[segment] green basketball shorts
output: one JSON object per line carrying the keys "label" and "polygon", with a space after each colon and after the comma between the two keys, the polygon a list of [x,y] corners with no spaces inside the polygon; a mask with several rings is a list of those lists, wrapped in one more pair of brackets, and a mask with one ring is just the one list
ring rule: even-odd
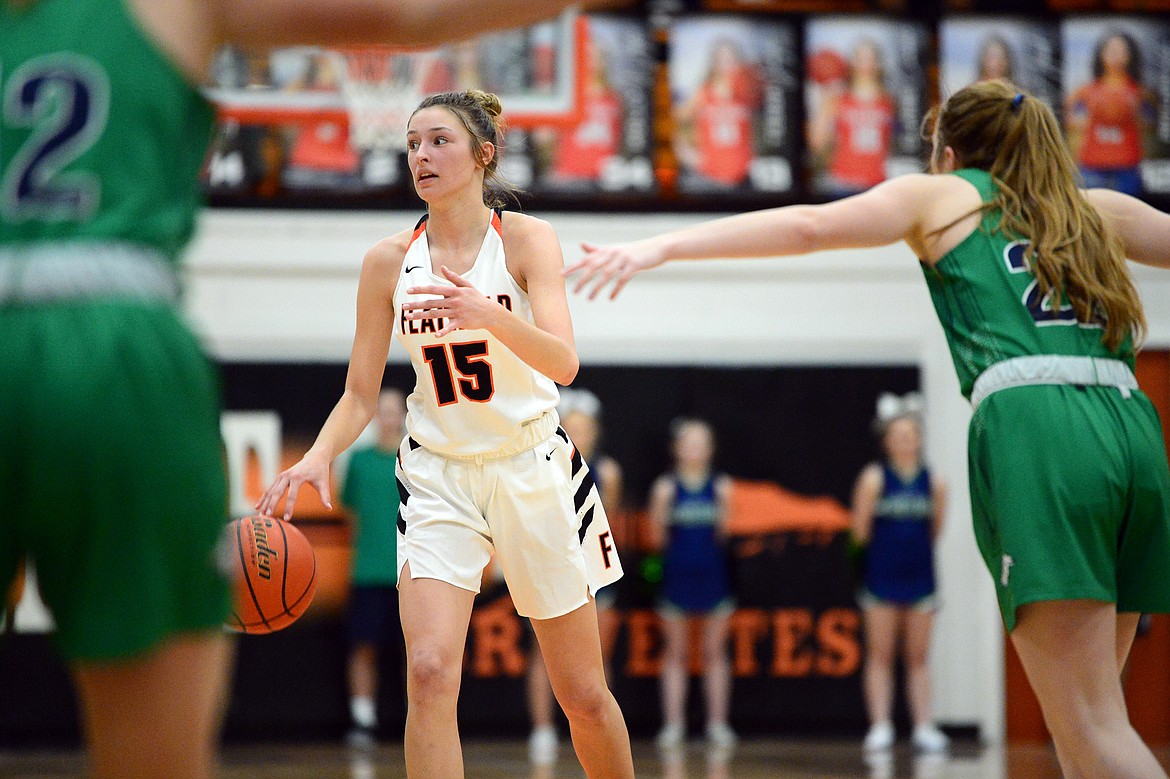
{"label": "green basketball shorts", "polygon": [[994,583],[1006,629],[1014,629],[1017,608],[1028,603],[1052,600],[1087,599],[1111,602],[1124,612],[1170,612],[1170,471],[1157,413],[1145,394],[1098,386],[1044,385],[999,390],[981,402],[971,420],[969,440],[969,474],[975,536]]}
{"label": "green basketball shorts", "polygon": [[54,616],[59,647],[69,659],[87,661],[116,660],[144,652],[171,635],[219,628],[229,610],[229,588],[216,554],[226,518],[226,480],[219,433],[217,381],[197,342],[172,308],[162,303],[82,301],[0,307],[0,341],[5,347],[0,367],[0,533],[0,585],[8,583],[22,557],[34,562],[42,597]]}

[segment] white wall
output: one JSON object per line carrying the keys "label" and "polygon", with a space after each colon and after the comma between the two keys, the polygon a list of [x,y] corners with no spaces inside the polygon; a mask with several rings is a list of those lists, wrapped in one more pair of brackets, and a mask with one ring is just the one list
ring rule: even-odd
{"label": "white wall", "polygon": [[[641,276],[614,302],[570,298],[580,357],[585,364],[709,363],[754,365],[843,364],[919,364],[925,396],[928,458],[951,485],[952,502],[939,554],[942,600],[932,659],[937,717],[944,723],[978,724],[987,740],[1000,740],[1003,732],[1002,633],[990,580],[975,550],[968,504],[965,445],[969,406],[960,396],[947,349],[914,256],[902,245],[875,250],[836,252],[785,260],[677,263]],[[214,355],[230,360],[347,360],[353,333],[356,282],[364,250],[384,236],[411,227],[419,214],[402,212],[323,214],[303,212],[208,212],[188,258],[188,310]],[[640,237],[706,218],[692,215],[609,215],[551,214],[568,261],[580,256],[580,241],[607,242]],[[1170,273],[1135,268],[1151,327],[1150,346],[1170,346]],[[390,361],[404,361],[400,347],[394,347]]]}

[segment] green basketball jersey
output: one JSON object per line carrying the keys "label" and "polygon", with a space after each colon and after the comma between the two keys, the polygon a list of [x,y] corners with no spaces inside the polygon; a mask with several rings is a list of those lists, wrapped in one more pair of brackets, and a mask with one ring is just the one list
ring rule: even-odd
{"label": "green basketball jersey", "polygon": [[122,0],[36,0],[19,6],[0,0],[0,244],[17,244],[32,241],[124,241],[150,246],[174,258],[191,236],[201,198],[198,176],[211,134],[213,115],[210,105],[147,36]]}
{"label": "green basketball jersey", "polygon": [[400,501],[395,468],[397,452],[385,452],[373,446],[355,451],[349,460],[341,501],[354,513],[355,524],[352,550],[351,578],[354,584],[394,586],[397,579],[397,521]]}
{"label": "green basketball jersey", "polygon": [[[999,229],[1000,211],[986,212],[979,227],[933,267],[922,265],[932,299],[947,338],[963,394],[969,398],[976,378],[986,369],[1001,360],[1028,355],[1063,355],[1121,359],[1133,365],[1133,347],[1128,338],[1117,352],[1109,351],[1102,342],[1103,329],[1099,323],[1079,323],[1068,302],[1054,312],[1050,300],[1042,297],[1029,267],[1029,241],[1006,236]],[[997,191],[989,172],[967,168],[954,173],[976,186],[985,204],[995,198]]]}

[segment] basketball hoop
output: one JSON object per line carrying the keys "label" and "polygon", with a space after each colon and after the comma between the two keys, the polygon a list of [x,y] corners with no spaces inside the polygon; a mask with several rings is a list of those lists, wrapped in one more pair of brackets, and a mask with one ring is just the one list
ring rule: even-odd
{"label": "basketball hoop", "polygon": [[[506,107],[509,126],[517,128],[572,127],[581,120],[585,83],[584,55],[587,30],[585,20],[570,10],[559,16],[555,24],[499,47],[495,38],[474,39],[441,49],[425,51],[380,45],[328,48],[305,46],[282,48],[270,52],[270,68],[279,56],[282,76],[262,85],[207,87],[201,91],[215,104],[220,122],[273,126],[329,123],[346,127],[349,146],[360,156],[364,183],[376,187],[396,184],[404,172],[401,159],[406,149],[405,132],[411,114],[426,95],[490,85]],[[528,78],[530,60],[543,64]],[[301,84],[302,77],[312,72],[315,84]]]}
{"label": "basketball hoop", "polygon": [[430,52],[402,52],[382,47],[338,50],[334,53],[339,59],[337,70],[342,94],[350,122],[350,143],[358,152],[387,152],[405,150],[406,126],[411,114],[423,97],[423,82],[430,69],[434,54]]}

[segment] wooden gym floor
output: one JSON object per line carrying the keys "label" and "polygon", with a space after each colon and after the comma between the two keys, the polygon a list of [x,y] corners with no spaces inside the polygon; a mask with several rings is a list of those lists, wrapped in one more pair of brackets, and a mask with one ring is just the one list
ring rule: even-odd
{"label": "wooden gym floor", "polygon": [[[730,754],[710,753],[698,742],[673,755],[662,755],[649,742],[634,742],[637,776],[667,779],[917,779],[1060,779],[1060,773],[1050,748],[1040,745],[983,748],[973,743],[956,743],[947,757],[920,757],[901,746],[885,759],[867,760],[856,741],[747,739]],[[383,745],[363,750],[328,744],[303,745],[230,745],[222,751],[222,779],[400,779],[406,776],[401,745]],[[584,775],[564,742],[559,763],[550,767],[529,766],[524,742],[518,741],[471,741],[464,744],[467,779],[521,778],[526,779],[578,779]],[[77,753],[0,752],[0,777],[7,779],[55,779],[84,776],[84,762]],[[1156,751],[1164,765],[1170,766],[1170,748]]]}

